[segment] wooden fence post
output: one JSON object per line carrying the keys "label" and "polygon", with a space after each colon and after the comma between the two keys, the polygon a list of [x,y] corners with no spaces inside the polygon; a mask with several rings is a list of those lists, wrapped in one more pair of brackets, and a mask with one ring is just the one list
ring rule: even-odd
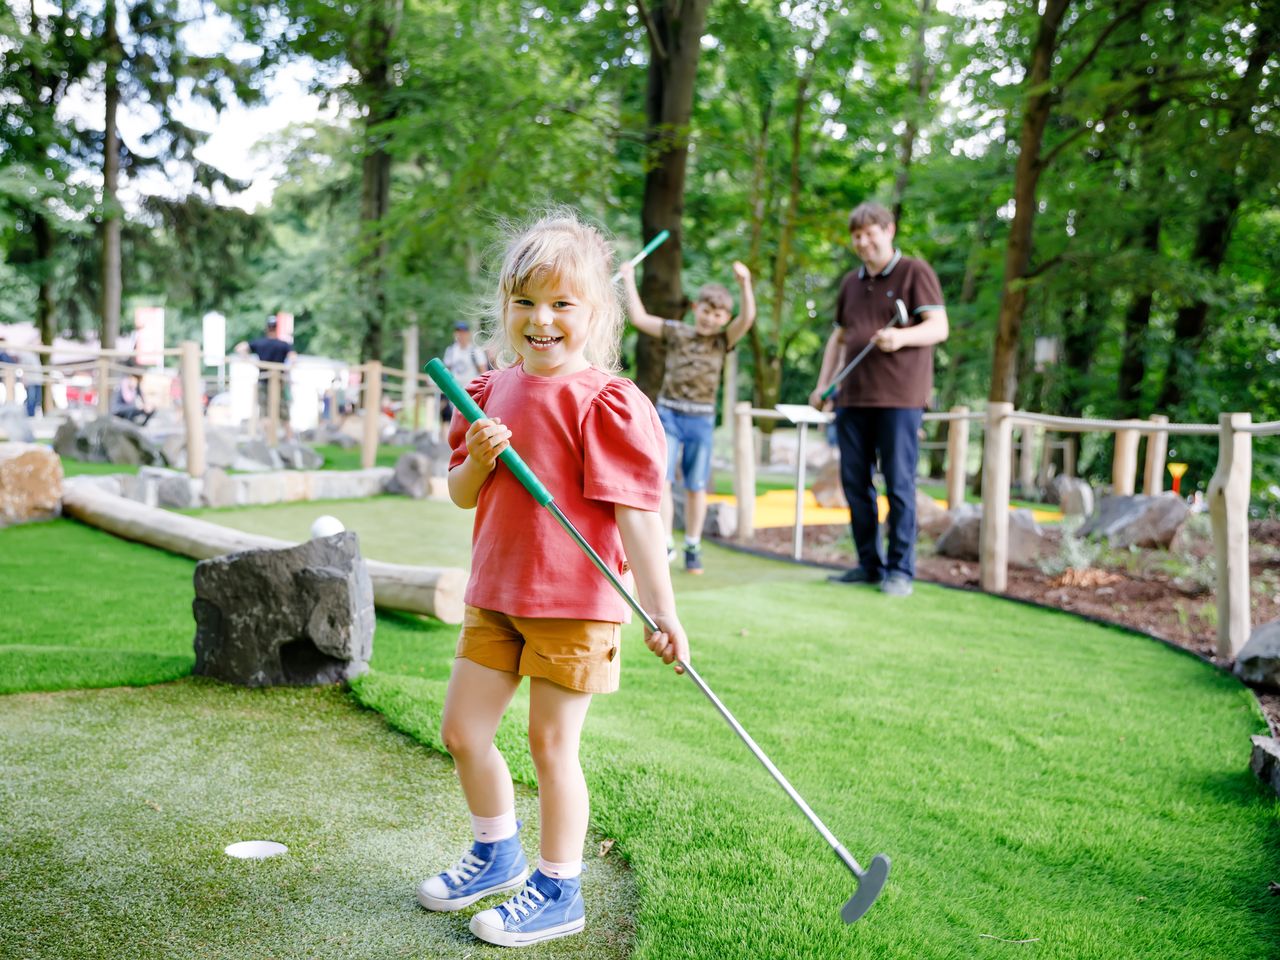
{"label": "wooden fence post", "polygon": [[1114,443],[1112,493],[1117,496],[1130,496],[1134,494],[1138,443],[1140,438],[1140,432],[1137,428],[1116,430]]}
{"label": "wooden fence post", "polygon": [[203,391],[201,346],[194,341],[183,341],[181,345],[180,371],[186,440],[187,474],[195,478],[203,477],[206,467],[206,452],[204,430]]}
{"label": "wooden fence post", "polygon": [[1036,441],[1039,430],[1034,424],[1023,424],[1020,430],[1021,438],[1021,446],[1019,462],[1019,486],[1022,496],[1029,497],[1034,493],[1035,485],[1036,462],[1034,458]]}
{"label": "wooden fence post", "polygon": [[268,372],[267,413],[267,434],[266,441],[269,446],[275,448],[278,444],[280,413],[281,389],[281,371],[273,366]]}
{"label": "wooden fence post", "polygon": [[97,400],[97,409],[100,415],[108,415],[110,408],[110,361],[107,357],[99,356],[96,366],[98,395]]}
{"label": "wooden fence post", "polygon": [[363,366],[363,394],[362,399],[364,420],[361,453],[361,462],[363,470],[375,467],[379,435],[381,396],[382,365],[380,361],[370,361]]}
{"label": "wooden fence post", "polygon": [[1244,430],[1251,424],[1251,413],[1221,413],[1219,417],[1220,430],[1218,463],[1208,488],[1208,503],[1212,523],[1217,572],[1217,653],[1221,659],[1233,659],[1247,641],[1251,630],[1249,554],[1248,549],[1248,511],[1251,477],[1252,435]]}
{"label": "wooden fence post", "polygon": [[735,425],[734,430],[734,491],[737,508],[737,539],[742,542],[749,542],[754,536],[755,467],[754,431],[750,403],[743,401],[737,403],[734,408]]}
{"label": "wooden fence post", "polygon": [[725,357],[723,373],[723,395],[721,415],[722,423],[728,427],[731,447],[736,437],[737,419],[736,415],[738,372],[737,352],[731,349]]}
{"label": "wooden fence post", "polygon": [[[1147,441],[1145,462],[1143,491],[1145,495],[1152,496],[1159,495],[1163,490],[1163,477],[1166,467],[1168,440],[1168,432],[1163,430],[1155,430],[1147,434]],[[1154,414],[1148,419],[1155,424],[1168,424],[1167,415]]]}
{"label": "wooden fence post", "polygon": [[957,416],[948,422],[946,474],[946,484],[948,509],[954,510],[965,502],[967,459],[969,440],[969,408],[963,404],[952,407],[950,412]]}
{"label": "wooden fence post", "polygon": [[1001,401],[988,402],[984,441],[982,499],[982,514],[980,530],[980,586],[985,591],[997,593],[1004,592],[1007,587],[1008,539],[1008,512],[1010,489],[1010,461],[1013,403]]}
{"label": "wooden fence post", "polygon": [[403,365],[405,372],[402,397],[401,418],[407,417],[412,429],[418,429],[419,419],[417,397],[418,393],[417,388],[419,368],[418,326],[415,320],[405,329],[403,339]]}
{"label": "wooden fence post", "polygon": [[1063,455],[1063,472],[1064,476],[1075,478],[1076,474],[1076,458],[1078,437],[1074,434],[1069,434],[1064,438]]}

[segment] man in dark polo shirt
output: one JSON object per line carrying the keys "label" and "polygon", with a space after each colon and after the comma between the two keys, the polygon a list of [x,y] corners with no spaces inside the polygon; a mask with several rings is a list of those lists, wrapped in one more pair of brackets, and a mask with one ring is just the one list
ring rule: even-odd
{"label": "man in dark polo shirt", "polygon": [[[891,212],[878,203],[864,202],[852,211],[849,222],[852,246],[864,265],[843,277],[836,305],[836,327],[826,344],[818,384],[809,401],[821,409],[821,395],[845,363],[871,342],[876,346],[840,385],[835,396],[836,427],[843,489],[850,508],[852,531],[860,565],[831,579],[837,582],[878,584],[885,594],[904,596],[912,593],[916,531],[915,481],[922,414],[933,392],[933,346],[948,338],[948,322],[939,282],[932,268],[922,260],[903,256],[893,245],[896,228]],[[878,500],[873,478],[878,457],[885,480],[889,508],[886,551],[882,551],[878,534]],[[900,299],[908,316],[907,326],[893,326]]]}

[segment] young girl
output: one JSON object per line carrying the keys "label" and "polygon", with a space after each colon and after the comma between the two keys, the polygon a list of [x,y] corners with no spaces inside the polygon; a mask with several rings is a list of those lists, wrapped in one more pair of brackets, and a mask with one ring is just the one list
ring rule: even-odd
{"label": "young girl", "polygon": [[[466,387],[488,417],[470,425],[456,412],[450,425],[450,494],[456,505],[477,509],[466,611],[443,712],[442,740],[453,757],[471,815],[475,842],[454,867],[419,884],[418,900],[430,910],[459,910],[493,893],[519,891],[508,900],[471,918],[471,932],[489,943],[519,947],[577,932],[585,925],[579,874],[590,805],[578,754],[580,733],[593,694],[614,692],[619,686],[620,629],[630,610],[586,555],[496,458],[512,443],[559,506],[613,570],[633,572],[640,602],[660,626],[645,642],[665,663],[688,660],[687,640],[676,615],[659,511],[665,463],[663,432],[654,407],[631,381],[616,376],[622,313],[612,282],[613,256],[605,237],[567,210],[557,210],[514,235],[503,259],[492,309],[493,329],[484,340],[499,348],[499,366]],[[493,740],[501,718],[523,676],[530,677],[529,742],[539,784],[541,843],[537,867],[530,875],[519,840],[511,775]]]}

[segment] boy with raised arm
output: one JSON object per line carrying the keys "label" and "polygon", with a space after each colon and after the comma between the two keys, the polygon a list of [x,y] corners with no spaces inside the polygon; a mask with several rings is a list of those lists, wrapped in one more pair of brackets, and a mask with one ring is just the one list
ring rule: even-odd
{"label": "boy with raised arm", "polygon": [[646,312],[635,284],[635,266],[625,263],[620,270],[625,286],[626,305],[632,324],[641,332],[664,340],[666,354],[664,378],[656,403],[667,441],[667,469],[661,512],[667,534],[669,559],[675,559],[673,489],[677,459],[681,465],[686,493],[684,560],[687,573],[702,574],[701,536],[707,510],[707,489],[710,477],[716,397],[725,357],[753,325],[756,313],[750,270],[742,263],[735,260],[732,270],[741,290],[741,313],[732,317],[733,300],[728,290],[721,284],[706,284],[700,289],[693,307],[694,325],[656,317]]}

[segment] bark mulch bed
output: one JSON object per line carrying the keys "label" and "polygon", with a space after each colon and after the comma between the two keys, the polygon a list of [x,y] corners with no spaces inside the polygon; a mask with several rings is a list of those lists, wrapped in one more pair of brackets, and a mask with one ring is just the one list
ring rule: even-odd
{"label": "bark mulch bed", "polygon": [[[1051,555],[1037,569],[1010,565],[1005,596],[1124,626],[1179,646],[1228,671],[1232,662],[1216,656],[1216,612],[1212,573],[1212,545],[1205,537],[1182,536],[1172,550],[1098,551],[1087,565],[1067,565],[1064,557]],[[1253,621],[1255,625],[1280,619],[1280,520],[1254,521],[1250,527]],[[845,568],[854,564],[849,528],[844,525],[806,526],[801,554],[805,562]],[[938,556],[923,540],[917,552],[917,578],[957,588],[979,590],[978,563]],[[792,528],[758,529],[749,548],[790,558],[792,554]],[[1280,695],[1255,690],[1274,735],[1280,736]],[[1046,534],[1060,550],[1060,532],[1047,528]]]}

